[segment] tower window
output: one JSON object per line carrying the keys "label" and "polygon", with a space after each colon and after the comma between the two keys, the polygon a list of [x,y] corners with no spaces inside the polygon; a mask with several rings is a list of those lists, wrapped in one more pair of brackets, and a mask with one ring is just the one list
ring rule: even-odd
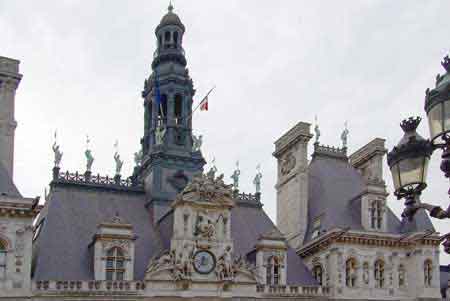
{"label": "tower window", "polygon": [[432,283],[432,278],[433,268],[432,261],[429,259],[427,259],[424,263],[424,283],[425,287],[431,287]]}
{"label": "tower window", "polygon": [[124,262],[125,262],[125,258],[122,251],[117,247],[113,247],[107,252],[106,263],[106,280],[123,280],[124,278],[125,269]]}
{"label": "tower window", "polygon": [[380,200],[374,200],[371,204],[369,210],[370,211],[371,227],[373,229],[380,229],[382,228],[383,216],[383,202]]}
{"label": "tower window", "polygon": [[175,119],[175,123],[178,125],[182,123],[182,96],[178,94],[175,97],[174,109]]}
{"label": "tower window", "polygon": [[178,44],[178,32],[176,31],[174,32],[173,33],[173,40],[175,45],[177,46]]}
{"label": "tower window", "polygon": [[356,260],[355,258],[349,258],[346,262],[346,286],[351,288],[356,286],[357,276],[356,269],[357,265]]}
{"label": "tower window", "polygon": [[376,285],[377,288],[383,288],[385,283],[384,274],[384,270],[385,266],[384,265],[384,261],[380,259],[379,259],[375,261],[375,265],[374,274]]}
{"label": "tower window", "polygon": [[158,122],[158,126],[161,126],[166,123],[165,122],[167,115],[167,96],[166,94],[162,94],[161,97],[161,101],[160,105],[158,109],[159,115]]}
{"label": "tower window", "polygon": [[7,264],[6,255],[7,255],[6,248],[6,243],[1,240],[0,241],[0,280],[5,279],[6,277],[6,262]]}
{"label": "tower window", "polygon": [[165,31],[164,38],[165,42],[169,42],[170,40],[170,36],[171,34],[168,30],[166,33]]}
{"label": "tower window", "polygon": [[313,271],[313,275],[315,279],[320,286],[323,285],[323,269],[321,265],[319,264],[318,264],[314,266]]}
{"label": "tower window", "polygon": [[162,45],[162,37],[160,34],[158,37],[158,44],[160,48]]}

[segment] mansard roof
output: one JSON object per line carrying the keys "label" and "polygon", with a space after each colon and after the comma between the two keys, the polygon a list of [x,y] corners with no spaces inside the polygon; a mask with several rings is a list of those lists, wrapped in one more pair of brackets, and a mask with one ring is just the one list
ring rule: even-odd
{"label": "mansard roof", "polygon": [[[348,228],[352,230],[364,230],[361,221],[361,195],[366,189],[365,181],[360,173],[345,160],[331,156],[314,156],[309,166],[309,190],[308,213],[308,228],[304,242],[310,241],[313,231],[313,223],[315,219],[320,218],[321,227],[322,231],[328,231],[334,228],[338,227],[343,229]],[[405,221],[400,221],[391,210],[388,206],[387,209],[387,232],[392,233],[402,233],[418,231],[423,231],[427,229],[434,230],[433,226],[425,212],[419,212],[412,223]]]}
{"label": "mansard roof", "polygon": [[12,197],[21,197],[21,195],[14,183],[10,175],[6,169],[4,167],[2,163],[0,163],[0,194],[5,194]]}
{"label": "mansard roof", "polygon": [[[151,257],[159,255],[165,250],[169,249],[173,228],[173,211],[167,203],[168,212],[154,226],[149,211],[146,207],[148,203],[145,194],[134,191],[117,190],[78,185],[71,185],[54,182],[43,211],[37,225],[42,222],[40,231],[34,244],[35,250],[35,266],[33,276],[35,280],[89,280],[94,279],[92,251],[89,245],[97,230],[96,226],[118,214],[133,227],[133,232],[136,236],[135,249],[134,279],[140,280],[144,278],[144,273]],[[245,255],[253,251],[260,235],[274,231],[275,227],[260,205],[250,201],[243,201],[237,195],[236,206],[232,208],[231,229],[234,242],[234,250],[236,255]],[[287,284],[306,285],[316,284],[314,280],[304,264],[294,250],[289,248],[287,252],[288,268]]]}

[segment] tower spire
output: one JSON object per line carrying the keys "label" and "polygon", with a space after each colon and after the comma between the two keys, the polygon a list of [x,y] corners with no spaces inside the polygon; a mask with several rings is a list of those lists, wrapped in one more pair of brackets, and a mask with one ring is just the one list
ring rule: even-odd
{"label": "tower spire", "polygon": [[172,1],[170,0],[169,2],[168,11],[171,12],[172,12],[174,8],[172,4]]}

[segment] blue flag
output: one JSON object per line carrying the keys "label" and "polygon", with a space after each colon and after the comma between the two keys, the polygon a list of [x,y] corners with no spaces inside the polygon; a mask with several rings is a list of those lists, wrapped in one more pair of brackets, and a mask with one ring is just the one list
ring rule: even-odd
{"label": "blue flag", "polygon": [[161,100],[162,102],[161,96],[159,82],[158,74],[156,70],[155,71],[155,100],[158,108],[162,107],[161,106]]}

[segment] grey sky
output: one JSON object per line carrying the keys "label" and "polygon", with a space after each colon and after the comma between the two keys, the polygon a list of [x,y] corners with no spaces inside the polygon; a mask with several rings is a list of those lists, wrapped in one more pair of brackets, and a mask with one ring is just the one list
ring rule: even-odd
{"label": "grey sky", "polygon": [[[210,98],[210,111],[194,114],[194,128],[205,137],[203,150],[208,162],[215,156],[218,168],[229,179],[238,158],[242,171],[241,190],[252,192],[254,188],[251,183],[257,163],[261,163],[263,174],[263,201],[270,216],[275,219],[275,161],[272,157],[273,141],[300,120],[312,122],[318,114],[324,144],[337,145],[346,119],[350,128],[349,149],[351,153],[376,136],[386,138],[389,150],[401,137],[400,120],[411,115],[423,115],[424,89],[434,86],[435,74],[444,72],[439,62],[449,49],[450,1],[207,1],[177,0],[173,5],[186,27],[184,43],[191,75],[197,90],[196,101],[213,85],[218,86]],[[143,130],[143,101],[140,95],[144,80],[149,74],[155,44],[154,29],[167,9],[167,1],[86,1],[66,0],[14,1],[0,0],[0,55],[21,59],[21,71],[24,75],[16,97],[16,118],[19,124],[16,134],[15,180],[22,193],[28,196],[42,195],[51,177],[53,132],[57,128],[63,155],[62,169],[85,171],[84,151],[87,133],[91,138],[91,145],[95,158],[93,172],[114,175],[113,144],[118,138],[121,155],[125,159],[124,174],[131,174],[133,153],[138,149]],[[429,186],[422,198],[448,207],[448,183],[439,170],[439,154],[435,153],[430,167]],[[389,204],[399,215],[403,205],[390,196]],[[435,223],[441,233],[450,232],[449,221]],[[419,129],[427,137],[428,125],[424,122]],[[391,188],[391,179],[386,165],[386,180]],[[449,257],[445,255],[442,262],[449,263]]]}

